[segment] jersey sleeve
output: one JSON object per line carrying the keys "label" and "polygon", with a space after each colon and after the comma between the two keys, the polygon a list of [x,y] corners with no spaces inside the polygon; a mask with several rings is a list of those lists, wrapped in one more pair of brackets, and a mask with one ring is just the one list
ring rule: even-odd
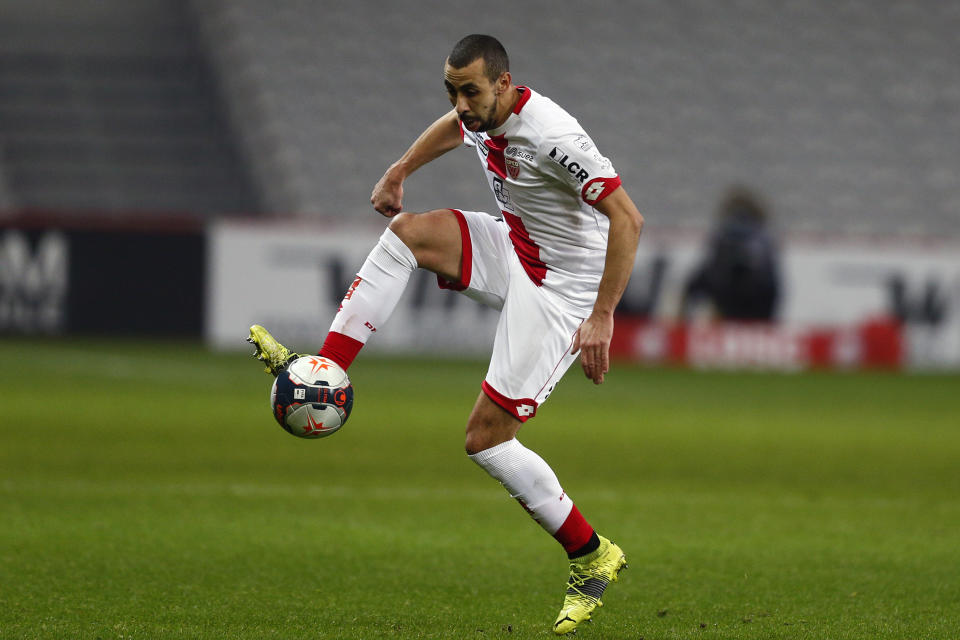
{"label": "jersey sleeve", "polygon": [[568,131],[554,135],[545,136],[538,150],[539,156],[539,165],[544,172],[577,192],[582,200],[593,207],[621,185],[620,179],[610,160],[601,154],[592,141],[583,131]]}

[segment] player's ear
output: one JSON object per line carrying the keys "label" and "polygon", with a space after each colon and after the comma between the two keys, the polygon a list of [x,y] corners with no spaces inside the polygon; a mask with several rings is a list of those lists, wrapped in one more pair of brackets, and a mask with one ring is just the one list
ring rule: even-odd
{"label": "player's ear", "polygon": [[512,77],[509,71],[504,71],[499,77],[496,82],[496,92],[498,95],[506,92],[512,85]]}

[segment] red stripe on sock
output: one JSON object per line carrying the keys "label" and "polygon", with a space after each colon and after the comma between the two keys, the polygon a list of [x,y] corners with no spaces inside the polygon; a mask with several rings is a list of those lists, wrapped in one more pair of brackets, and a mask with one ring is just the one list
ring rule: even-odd
{"label": "red stripe on sock", "polygon": [[566,552],[571,553],[581,548],[589,541],[594,532],[594,530],[581,514],[575,505],[564,522],[554,535],[555,539],[563,546]]}
{"label": "red stripe on sock", "polygon": [[336,363],[345,371],[349,368],[355,358],[365,344],[355,339],[340,333],[331,331],[328,334],[318,354],[319,356],[328,358]]}

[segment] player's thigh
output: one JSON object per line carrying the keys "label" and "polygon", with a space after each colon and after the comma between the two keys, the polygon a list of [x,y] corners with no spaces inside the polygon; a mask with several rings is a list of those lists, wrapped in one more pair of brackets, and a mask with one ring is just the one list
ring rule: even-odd
{"label": "player's thigh", "polygon": [[521,273],[514,275],[497,327],[492,356],[483,389],[492,400],[518,419],[524,420],[534,415],[537,409],[549,396],[558,382],[576,359],[573,349],[574,337],[583,319],[553,299],[551,295],[532,283],[521,268]]}
{"label": "player's thigh", "polygon": [[462,261],[462,249],[461,226],[453,211],[445,209],[420,213],[401,213],[393,218],[389,227],[413,253],[419,266],[452,281],[460,279],[460,268]]}
{"label": "player's thigh", "polygon": [[462,240],[460,274],[459,279],[439,283],[441,287],[458,291],[480,303],[498,310],[502,307],[506,296],[511,275],[508,265],[515,251],[509,238],[509,230],[503,220],[482,212],[453,210],[461,227],[461,236]]}

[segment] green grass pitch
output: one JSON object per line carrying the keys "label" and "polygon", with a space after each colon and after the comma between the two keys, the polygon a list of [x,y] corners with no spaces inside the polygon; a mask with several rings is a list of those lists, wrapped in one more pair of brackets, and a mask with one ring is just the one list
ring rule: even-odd
{"label": "green grass pitch", "polygon": [[[3,340],[0,350],[0,638],[547,638],[562,597],[567,568],[563,552],[507,495],[463,454],[463,426],[486,368],[483,362],[392,360],[362,355],[350,372],[357,391],[354,415],[340,434],[308,442],[287,435],[273,422],[267,405],[269,379],[247,355],[211,354],[194,345]],[[548,460],[588,520],[625,549],[630,564],[580,639],[675,638],[947,639],[960,637],[960,375],[698,373],[616,366],[605,384],[596,388],[574,369],[519,437]]]}

